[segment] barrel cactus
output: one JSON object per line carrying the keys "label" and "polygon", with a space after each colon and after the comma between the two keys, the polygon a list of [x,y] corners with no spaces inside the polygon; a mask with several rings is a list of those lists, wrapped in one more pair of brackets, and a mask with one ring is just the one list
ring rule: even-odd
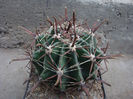
{"label": "barrel cactus", "polygon": [[[46,30],[40,33],[38,32],[35,34],[31,32],[23,27],[22,28],[24,29],[34,37],[34,43],[32,47],[31,53],[27,52],[30,57],[30,61],[32,64],[32,68],[34,68],[34,72],[37,76],[39,78],[37,82],[33,87],[30,92],[34,90],[40,82],[42,82],[46,84],[52,88],[57,90],[60,92],[65,92],[72,89],[76,88],[80,88],[82,90],[89,96],[89,90],[87,89],[87,85],[86,85],[89,80],[93,80],[97,81],[101,80],[98,77],[98,70],[102,68],[100,64],[103,59],[106,63],[106,59],[110,59],[115,57],[105,54],[108,46],[104,48],[100,48],[98,44],[99,44],[95,33],[96,31],[105,21],[96,26],[92,28],[88,28],[87,25],[83,24],[77,24],[76,21],[75,13],[73,10],[73,14],[71,19],[68,18],[67,13],[67,8],[65,8],[65,17],[60,17],[61,20],[57,20],[57,18],[53,17],[54,22],[52,22],[48,17],[47,21],[50,23],[50,27]],[[104,83],[106,82],[102,81],[100,81]]]}

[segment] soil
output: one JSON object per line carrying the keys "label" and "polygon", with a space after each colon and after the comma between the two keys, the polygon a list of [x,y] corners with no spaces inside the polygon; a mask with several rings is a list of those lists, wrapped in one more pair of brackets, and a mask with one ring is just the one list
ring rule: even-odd
{"label": "soil", "polygon": [[[42,84],[39,86],[31,93],[25,98],[28,99],[60,99],[58,98],[62,96],[63,98],[64,99],[103,99],[103,91],[101,87],[101,83],[95,82],[93,80],[93,84],[92,85],[92,81],[89,81],[87,84],[87,90],[89,90],[89,92],[90,96],[87,96],[85,92],[81,91],[80,86],[78,89],[74,90],[72,90],[76,88],[74,88],[70,90],[68,90],[70,91],[65,93],[67,94],[59,92],[56,90],[56,91],[54,90],[43,84]],[[29,89],[28,91],[33,87],[34,83],[32,82],[31,81],[29,85]]]}

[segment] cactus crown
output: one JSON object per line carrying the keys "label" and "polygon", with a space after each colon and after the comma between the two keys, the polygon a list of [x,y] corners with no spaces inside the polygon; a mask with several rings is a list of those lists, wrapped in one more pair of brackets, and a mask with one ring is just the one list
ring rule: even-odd
{"label": "cactus crown", "polygon": [[104,53],[99,47],[98,49],[98,42],[96,38],[94,33],[98,28],[101,24],[94,28],[90,29],[85,29],[82,24],[77,25],[76,22],[75,12],[73,12],[72,20],[71,18],[69,21],[67,14],[67,8],[65,8],[65,18],[61,17],[61,20],[59,21],[54,17],[53,16],[54,22],[52,22],[48,17],[47,21],[50,23],[50,27],[47,32],[39,34],[36,35],[35,40],[35,49],[33,52],[32,62],[35,67],[37,73],[42,81],[47,82],[49,86],[54,86],[61,91],[65,91],[69,88],[77,87],[82,86],[80,87],[85,88],[85,84],[88,80],[93,79],[93,80],[97,78],[97,72],[100,67],[100,63],[102,60],[101,56],[102,57]]}

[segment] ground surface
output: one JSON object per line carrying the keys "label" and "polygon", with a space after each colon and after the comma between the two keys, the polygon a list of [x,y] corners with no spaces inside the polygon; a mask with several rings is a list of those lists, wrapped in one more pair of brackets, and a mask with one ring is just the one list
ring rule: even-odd
{"label": "ground surface", "polygon": [[0,99],[22,99],[23,93],[24,95],[25,86],[23,86],[24,79],[26,79],[27,78],[26,71],[24,66],[26,65],[26,62],[17,62],[10,64],[9,63],[11,60],[12,59],[16,58],[20,56],[22,56],[22,51],[17,49],[12,50],[6,49],[0,49]]}
{"label": "ground surface", "polygon": [[[9,64],[10,60],[14,58],[23,57],[23,50],[19,49],[0,49],[0,63],[1,61],[0,68],[0,99],[22,99],[23,95],[24,95],[25,87],[22,83],[27,77],[26,68],[23,66],[25,66],[27,62],[25,61],[24,63],[23,61],[19,62],[15,62],[11,64]],[[111,60],[109,66],[109,72],[106,73],[103,78],[106,81],[112,85],[112,87],[109,87],[105,85],[106,92],[108,99],[133,99],[133,65],[132,67],[133,61],[133,54],[132,56],[126,55],[125,57],[117,59],[118,60]]]}
{"label": "ground surface", "polygon": [[108,82],[113,86],[109,87],[105,85],[105,87],[106,93],[108,98],[106,99],[133,99],[133,93],[132,95],[133,91],[133,64],[132,66],[133,62],[133,54],[132,56],[130,55],[126,55],[122,58],[119,58],[115,60],[111,60],[109,64],[109,70],[103,77],[104,80]]}

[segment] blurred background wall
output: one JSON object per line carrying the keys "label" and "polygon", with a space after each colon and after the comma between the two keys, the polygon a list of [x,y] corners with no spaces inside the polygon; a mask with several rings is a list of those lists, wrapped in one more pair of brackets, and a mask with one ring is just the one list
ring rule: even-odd
{"label": "blurred background wall", "polygon": [[91,25],[97,21],[99,22],[103,20],[103,19],[107,19],[109,21],[101,27],[98,31],[103,39],[105,40],[109,40],[110,44],[110,48],[111,52],[116,53],[124,53],[133,54],[133,49],[132,51],[133,45],[133,27],[132,29],[133,23],[133,1],[131,0],[0,0],[0,47],[5,48],[11,48],[20,47],[24,45],[26,43],[30,41],[30,36],[28,36],[25,32],[18,28],[18,26],[23,26],[30,30],[34,32],[36,27],[37,27],[41,24],[46,26],[46,16],[52,17],[53,16],[64,15],[64,7],[67,6],[70,18],[72,13],[71,13],[73,9],[75,9],[77,14],[77,19],[82,21],[87,19],[87,21],[90,27]]}
{"label": "blurred background wall", "polygon": [[79,1],[84,2],[88,2],[92,1],[100,3],[107,3],[111,2],[118,3],[125,3],[130,4],[128,3],[133,3],[133,0],[76,0]]}

